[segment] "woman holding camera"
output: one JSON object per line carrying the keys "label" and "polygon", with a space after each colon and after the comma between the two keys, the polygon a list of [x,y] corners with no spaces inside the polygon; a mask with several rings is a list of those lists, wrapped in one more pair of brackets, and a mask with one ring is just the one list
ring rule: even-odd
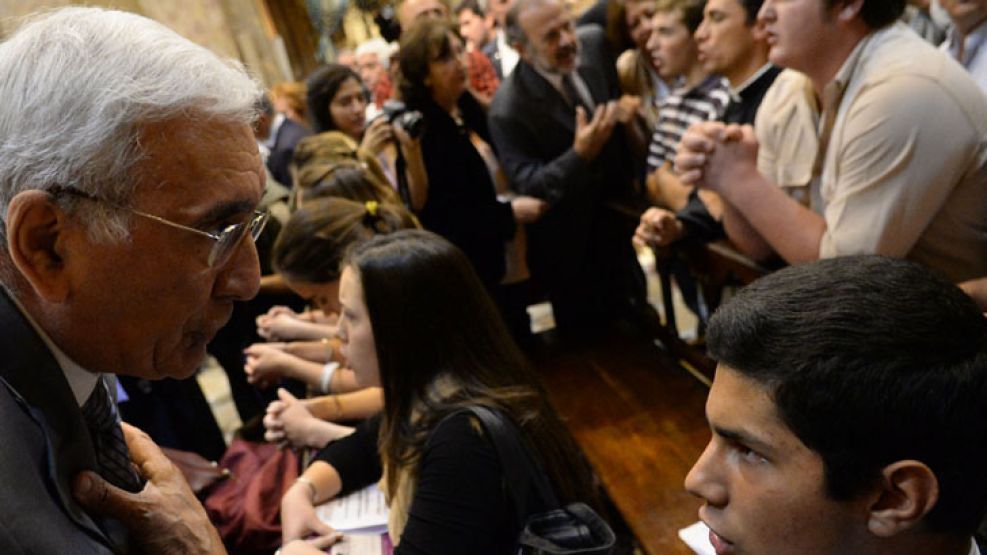
{"label": "woman holding camera", "polygon": [[413,202],[417,191],[426,188],[426,177],[421,156],[421,143],[397,125],[392,125],[388,117],[377,117],[368,124],[366,120],[369,93],[359,75],[349,67],[337,64],[329,64],[318,69],[309,76],[307,83],[307,101],[315,133],[341,131],[359,143],[360,147],[378,157],[394,187],[397,185],[397,149],[401,148],[401,154],[405,161],[405,170]]}
{"label": "woman holding camera", "polygon": [[[286,492],[281,503],[284,541],[333,532],[315,515],[314,505],[340,493],[364,486],[380,478],[390,504],[389,532],[397,555],[427,553],[501,554],[511,552],[526,515],[516,515],[504,482],[505,470],[493,445],[474,418],[460,409],[478,405],[493,409],[515,424],[522,442],[539,461],[560,502],[593,501],[588,471],[503,325],[476,274],[462,252],[440,236],[424,231],[407,230],[377,237],[355,248],[344,262],[339,293],[341,308],[340,332],[344,352],[359,384],[384,388],[384,408],[377,433],[364,429],[327,447],[328,457],[320,456]],[[341,458],[341,452],[362,454],[364,459],[378,455],[382,466],[375,475],[365,476],[370,461]],[[285,546],[285,553],[313,552],[297,541]]]}
{"label": "woman holding camera", "polygon": [[[422,154],[428,179],[423,203],[414,206],[424,227],[445,237],[462,249],[497,302],[510,327],[523,327],[527,322],[524,299],[512,299],[500,284],[505,272],[505,243],[513,238],[518,223],[527,224],[538,219],[547,206],[542,200],[520,195],[509,202],[498,202],[491,171],[475,145],[490,145],[485,112],[467,88],[467,73],[464,42],[454,27],[447,22],[432,18],[425,18],[417,21],[403,33],[399,53],[400,74],[399,89],[402,98],[409,108],[420,111],[425,117],[425,129],[422,136]],[[528,331],[524,329],[512,329],[516,337],[523,337]]]}

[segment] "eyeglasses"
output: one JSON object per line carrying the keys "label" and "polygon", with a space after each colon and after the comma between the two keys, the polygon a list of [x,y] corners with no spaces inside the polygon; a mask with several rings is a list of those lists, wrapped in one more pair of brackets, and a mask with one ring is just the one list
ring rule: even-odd
{"label": "eyeglasses", "polygon": [[208,260],[208,264],[210,268],[221,266],[227,262],[235,251],[240,242],[248,233],[255,242],[263,230],[270,217],[270,213],[266,211],[254,211],[253,217],[249,221],[228,225],[215,232],[208,232],[171,221],[155,215],[133,208],[117,204],[72,187],[66,187],[56,186],[46,191],[54,197],[65,194],[104,204],[116,209],[125,210],[134,214],[174,228],[185,230],[210,239],[214,241]]}

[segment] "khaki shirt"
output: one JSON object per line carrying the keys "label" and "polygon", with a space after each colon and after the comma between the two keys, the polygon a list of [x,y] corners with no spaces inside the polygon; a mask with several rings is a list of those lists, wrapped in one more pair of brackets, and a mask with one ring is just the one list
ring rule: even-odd
{"label": "khaki shirt", "polygon": [[757,116],[756,131],[760,146],[758,166],[762,174],[786,188],[824,217],[827,227],[820,244],[820,257],[872,253],[908,258],[937,270],[954,281],[987,275],[987,98],[959,65],[899,23],[865,37],[848,58],[832,84],[843,89],[818,178],[813,177],[813,166],[820,141],[820,112],[807,77],[786,70],[768,92]]}

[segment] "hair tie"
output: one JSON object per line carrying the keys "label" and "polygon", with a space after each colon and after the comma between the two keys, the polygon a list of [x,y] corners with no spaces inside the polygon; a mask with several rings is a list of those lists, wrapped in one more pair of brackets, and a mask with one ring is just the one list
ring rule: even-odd
{"label": "hair tie", "polygon": [[367,212],[372,218],[376,218],[378,214],[378,209],[379,205],[377,201],[373,200],[369,200],[365,202],[365,207]]}

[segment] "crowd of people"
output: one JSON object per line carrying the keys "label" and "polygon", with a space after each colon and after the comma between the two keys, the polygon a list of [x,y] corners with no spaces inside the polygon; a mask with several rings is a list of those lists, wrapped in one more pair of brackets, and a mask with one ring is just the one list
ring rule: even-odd
{"label": "crowd of people", "polygon": [[[724,240],[757,261],[785,267],[741,290],[708,319],[707,350],[719,363],[706,408],[712,439],[685,480],[718,554],[981,554],[974,535],[987,513],[987,480],[980,469],[987,452],[987,211],[987,66],[978,49],[987,27],[987,1],[823,0],[601,0],[577,19],[563,0],[405,0],[396,8],[402,31],[396,44],[375,38],[306,77],[262,91],[244,70],[141,16],[93,8],[65,8],[37,17],[0,44],[0,202],[3,206],[0,403],[7,460],[0,473],[7,491],[0,503],[0,545],[5,553],[224,553],[239,547],[220,535],[173,461],[157,447],[205,433],[197,421],[175,419],[191,394],[156,380],[188,378],[211,351],[241,392],[236,406],[266,442],[315,454],[279,498],[280,554],[320,553],[340,538],[316,513],[317,504],[378,483],[389,504],[388,533],[396,553],[514,553],[528,517],[578,501],[606,516],[597,483],[525,358],[534,344],[527,307],[548,300],[560,338],[579,341],[628,325],[646,338],[658,320],[635,249]],[[500,417],[550,485],[554,499],[519,515],[512,466],[470,409],[482,406]],[[684,264],[673,271],[683,292],[693,290]]]}

